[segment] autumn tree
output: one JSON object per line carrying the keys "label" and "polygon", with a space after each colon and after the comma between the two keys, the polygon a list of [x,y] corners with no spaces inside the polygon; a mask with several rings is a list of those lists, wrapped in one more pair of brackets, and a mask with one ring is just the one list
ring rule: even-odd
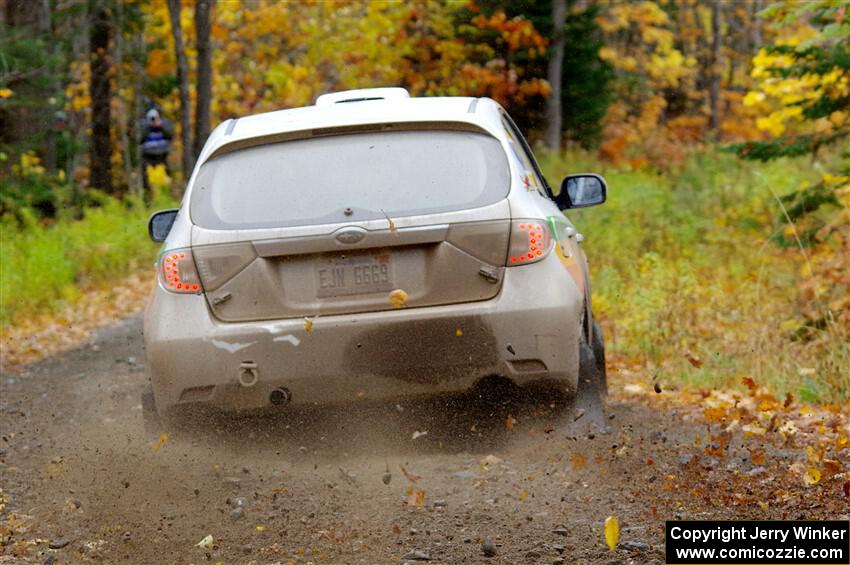
{"label": "autumn tree", "polygon": [[[850,21],[846,4],[835,0],[819,0],[803,4],[786,0],[772,4],[764,13],[768,20],[781,25],[781,34],[772,44],[759,51],[753,61],[754,88],[746,95],[745,104],[759,111],[758,127],[769,136],[766,140],[746,142],[731,147],[744,159],[767,161],[783,157],[809,155],[815,161],[834,146],[841,159],[821,174],[818,181],[793,189],[778,199],[781,208],[777,219],[787,227],[773,238],[782,245],[798,247],[805,260],[804,271],[808,276],[800,291],[800,300],[807,319],[808,337],[814,332],[834,332],[839,324],[850,331],[850,142]],[[820,160],[822,167],[834,161],[828,158]]]}
{"label": "autumn tree", "polygon": [[564,28],[566,20],[566,0],[552,0],[552,7],[551,11],[552,27],[551,41],[548,66],[547,77],[551,90],[547,99],[546,113],[547,123],[545,137],[546,145],[553,150],[560,149],[562,133],[562,71],[564,56]]}
{"label": "autumn tree", "polygon": [[181,140],[181,160],[183,177],[188,179],[194,165],[191,137],[191,111],[189,85],[189,71],[183,37],[181,21],[181,0],[168,0],[168,6],[174,50],[174,55],[176,62],[176,72],[178,85]]}
{"label": "autumn tree", "polygon": [[[762,116],[757,125],[771,137],[767,140],[747,142],[733,146],[742,158],[765,161],[788,156],[810,155],[815,156],[825,148],[837,144],[842,144],[846,159],[850,159],[850,147],[846,146],[850,133],[850,27],[845,6],[833,0],[820,0],[802,5],[787,0],[771,5],[766,16],[780,22],[804,21],[803,25],[785,27],[793,31],[760,51],[753,60],[753,75],[756,81],[755,87],[746,97],[745,104],[760,109]],[[844,160],[838,175],[829,173],[818,183],[800,189],[783,198],[788,206],[789,219],[793,221],[808,215],[825,205],[838,205],[840,198],[850,193],[850,161]],[[825,225],[819,221],[802,234],[805,239],[811,238]],[[845,209],[838,215],[850,222],[849,211]]]}
{"label": "autumn tree", "polygon": [[720,113],[719,103],[721,83],[721,78],[720,59],[722,42],[721,27],[721,5],[719,1],[715,0],[711,6],[711,52],[710,61],[709,110],[709,129],[716,133],[719,131],[720,123],[719,111]]}

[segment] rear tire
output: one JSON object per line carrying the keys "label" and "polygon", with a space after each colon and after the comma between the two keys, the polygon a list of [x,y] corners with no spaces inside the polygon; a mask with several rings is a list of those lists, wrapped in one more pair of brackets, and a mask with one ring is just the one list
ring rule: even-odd
{"label": "rear tire", "polygon": [[608,390],[607,383],[606,359],[603,333],[595,319],[592,323],[592,334],[591,345],[595,359],[597,369],[600,373],[597,375],[599,391],[603,397],[607,397]]}
{"label": "rear tire", "polygon": [[146,438],[158,438],[163,431],[162,421],[157,410],[155,398],[153,392],[152,387],[149,383],[143,390],[141,394],[141,402],[144,426],[144,431]]}
{"label": "rear tire", "polygon": [[605,359],[604,344],[601,332],[597,324],[593,321],[591,344],[587,343],[583,338],[579,345],[579,373],[575,401],[575,421],[583,420],[589,424],[604,426],[605,416],[604,418],[605,398],[607,394],[607,375],[605,367]]}

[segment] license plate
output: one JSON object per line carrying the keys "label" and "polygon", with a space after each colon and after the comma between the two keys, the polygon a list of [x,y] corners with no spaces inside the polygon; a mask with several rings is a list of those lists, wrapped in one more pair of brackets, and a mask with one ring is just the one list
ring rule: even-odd
{"label": "license plate", "polygon": [[323,258],[318,261],[315,268],[315,275],[317,294],[319,298],[372,293],[387,292],[393,289],[393,275],[391,258],[389,254],[372,254],[368,255],[342,255]]}

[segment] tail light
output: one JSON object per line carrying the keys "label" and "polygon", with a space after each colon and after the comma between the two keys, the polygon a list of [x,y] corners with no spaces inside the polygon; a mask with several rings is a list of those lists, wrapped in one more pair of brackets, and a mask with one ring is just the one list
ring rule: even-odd
{"label": "tail light", "polygon": [[508,254],[508,266],[516,266],[536,262],[546,257],[552,248],[552,237],[550,229],[545,221],[533,220],[514,220],[512,224],[510,243]]}
{"label": "tail light", "polygon": [[195,265],[194,259],[191,250],[187,249],[169,250],[160,257],[159,277],[160,282],[165,289],[173,293],[192,294],[201,294],[203,290]]}

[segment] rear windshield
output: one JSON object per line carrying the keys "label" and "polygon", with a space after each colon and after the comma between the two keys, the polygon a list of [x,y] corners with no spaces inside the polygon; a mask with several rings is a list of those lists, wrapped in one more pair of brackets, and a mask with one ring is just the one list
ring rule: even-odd
{"label": "rear windshield", "polygon": [[499,140],[486,134],[463,131],[421,130],[358,133],[280,142],[252,147],[225,154],[208,161],[200,169],[190,203],[191,218],[196,225],[211,229],[227,229],[277,227],[343,222],[435,213],[484,206],[507,197],[510,183],[509,167]]}

